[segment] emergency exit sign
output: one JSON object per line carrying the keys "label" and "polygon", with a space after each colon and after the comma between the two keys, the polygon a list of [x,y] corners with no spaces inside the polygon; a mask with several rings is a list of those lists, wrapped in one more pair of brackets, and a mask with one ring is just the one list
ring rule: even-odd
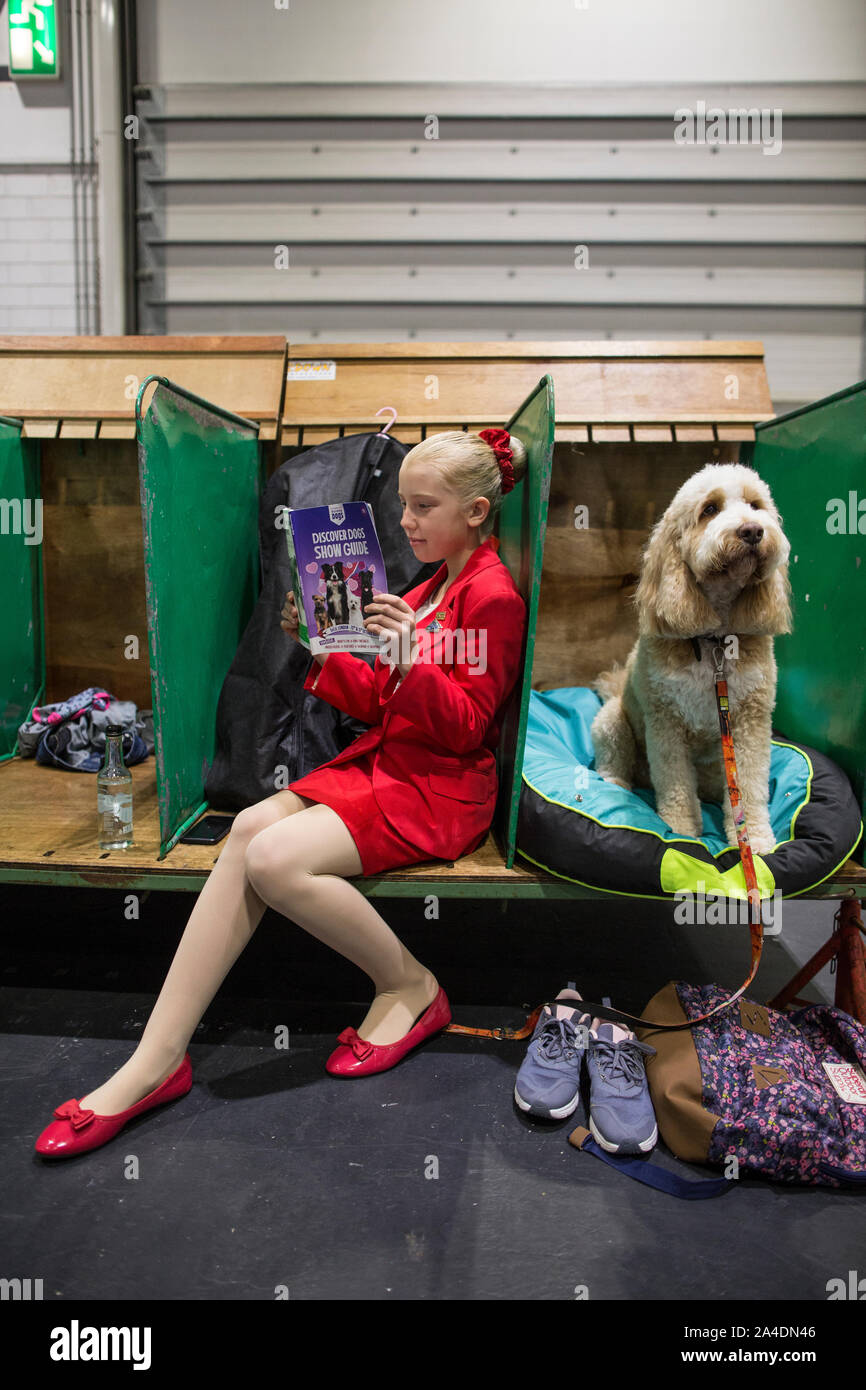
{"label": "emergency exit sign", "polygon": [[12,79],[33,77],[56,78],[60,77],[60,66],[58,42],[57,7],[55,0],[8,0],[9,53],[10,51],[9,74]]}

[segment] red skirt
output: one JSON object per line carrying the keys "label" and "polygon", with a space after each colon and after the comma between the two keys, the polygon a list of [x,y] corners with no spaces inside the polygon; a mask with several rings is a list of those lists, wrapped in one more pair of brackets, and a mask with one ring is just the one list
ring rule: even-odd
{"label": "red skirt", "polygon": [[370,876],[407,864],[427,861],[436,862],[427,849],[422,849],[403,838],[386,819],[380,809],[373,793],[372,778],[374,750],[368,750],[356,758],[334,765],[327,763],[288,785],[289,789],[312,801],[330,806],[341,818],[350,832],[362,861],[362,876]]}

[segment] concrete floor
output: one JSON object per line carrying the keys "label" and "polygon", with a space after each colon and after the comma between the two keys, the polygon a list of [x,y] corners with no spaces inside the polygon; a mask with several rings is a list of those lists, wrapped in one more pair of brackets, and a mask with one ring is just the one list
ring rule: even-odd
{"label": "concrete floor", "polygon": [[[827,1281],[866,1265],[866,1194],[743,1180],[729,1196],[686,1203],[633,1182],[566,1141],[583,1112],[558,1123],[525,1119],[511,1095],[526,1044],[441,1034],[389,1072],[354,1082],[332,1079],[323,1066],[341,1028],[361,1021],[372,991],[365,975],[270,910],[214,1001],[190,1045],[195,1081],[189,1095],[134,1122],[107,1146],[63,1163],[46,1164],[32,1150],[55,1105],[93,1089],[128,1057],[142,1031],[195,898],[156,891],[143,901],[140,921],[126,921],[122,893],[6,886],[0,892],[5,935],[0,1000],[4,1084],[2,1240],[5,1276],[43,1278],[45,1300],[272,1300],[279,1285],[301,1300],[573,1300],[580,1285],[591,1300],[827,1300]],[[438,974],[459,1024],[512,1025],[573,978],[586,998],[610,994],[615,1004],[635,1013],[671,978],[736,987],[745,976],[749,952],[747,927],[675,926],[670,905],[648,902],[521,904],[440,899],[440,920],[426,921],[421,901],[386,899],[376,904],[407,946]],[[766,1001],[830,933],[835,903],[785,902],[782,937],[768,939],[752,997]],[[659,1144],[656,1161],[693,1177],[713,1172],[679,1163]],[[807,995],[832,1002],[833,979],[826,969]],[[281,1024],[290,1031],[290,1048],[277,1052],[272,1038]],[[138,1179],[126,1177],[131,1155],[138,1161]]]}

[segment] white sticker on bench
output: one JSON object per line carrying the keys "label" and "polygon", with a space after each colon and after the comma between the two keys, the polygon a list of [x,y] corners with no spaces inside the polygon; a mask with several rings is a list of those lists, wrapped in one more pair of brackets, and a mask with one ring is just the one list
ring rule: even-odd
{"label": "white sticker on bench", "polygon": [[291,361],[288,366],[287,380],[335,380],[336,372],[336,361],[319,360],[302,361]]}

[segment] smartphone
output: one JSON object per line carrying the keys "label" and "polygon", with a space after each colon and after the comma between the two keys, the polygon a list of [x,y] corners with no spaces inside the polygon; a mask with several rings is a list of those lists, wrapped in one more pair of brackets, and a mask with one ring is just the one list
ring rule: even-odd
{"label": "smartphone", "polygon": [[219,842],[229,832],[235,816],[206,815],[196,823],[180,837],[178,843],[211,845]]}

